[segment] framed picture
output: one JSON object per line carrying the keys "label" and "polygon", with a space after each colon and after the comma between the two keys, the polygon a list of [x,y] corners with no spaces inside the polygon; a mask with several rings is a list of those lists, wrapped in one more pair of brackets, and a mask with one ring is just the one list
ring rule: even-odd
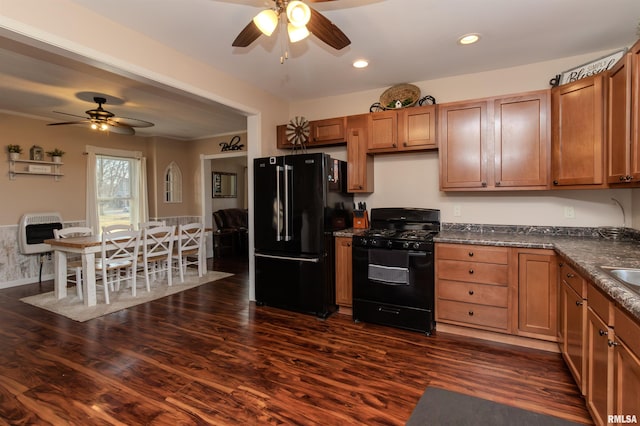
{"label": "framed picture", "polygon": [[30,160],[39,161],[44,161],[44,152],[43,148],[39,146],[33,145],[30,149]]}
{"label": "framed picture", "polygon": [[212,174],[212,198],[233,198],[237,197],[237,177],[236,173],[218,172],[213,171]]}

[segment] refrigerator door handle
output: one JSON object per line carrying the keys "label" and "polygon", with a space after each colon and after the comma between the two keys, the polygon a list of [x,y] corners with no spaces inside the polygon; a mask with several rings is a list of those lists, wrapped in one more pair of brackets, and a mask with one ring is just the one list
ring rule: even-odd
{"label": "refrigerator door handle", "polygon": [[296,257],[282,256],[263,254],[257,253],[256,252],[255,257],[269,258],[274,259],[287,260],[294,261],[307,262],[314,263],[318,263],[320,262],[320,258],[304,258]]}
{"label": "refrigerator door handle", "polygon": [[289,165],[285,165],[284,170],[285,170],[284,177],[284,195],[285,199],[284,214],[284,229],[285,233],[284,237],[284,241],[291,241],[293,238],[289,231],[290,227],[289,206],[289,202],[290,198],[289,193],[289,177],[287,172],[291,171],[291,179],[293,179],[293,167]]}
{"label": "refrigerator door handle", "polygon": [[280,174],[284,169],[280,166],[276,166],[275,171],[276,169],[276,209],[275,207],[276,213],[276,224],[277,230],[276,241],[282,241],[282,236],[281,223],[280,219],[281,217],[280,186]]}

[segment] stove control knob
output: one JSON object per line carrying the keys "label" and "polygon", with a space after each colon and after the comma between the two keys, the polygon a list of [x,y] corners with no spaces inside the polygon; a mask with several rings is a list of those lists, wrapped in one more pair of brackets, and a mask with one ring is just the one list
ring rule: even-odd
{"label": "stove control knob", "polygon": [[375,239],[371,239],[370,242],[371,245],[374,246],[378,245],[378,241]]}
{"label": "stove control knob", "polygon": [[413,245],[414,249],[419,249],[420,247],[420,243],[416,242]]}
{"label": "stove control knob", "polygon": [[392,248],[393,243],[390,239],[388,242],[387,240],[387,246],[390,248]]}
{"label": "stove control knob", "polygon": [[361,241],[361,245],[363,246],[367,246],[368,240],[365,238],[363,238],[359,241]]}
{"label": "stove control knob", "polygon": [[403,248],[409,248],[409,242],[404,242],[403,244]]}

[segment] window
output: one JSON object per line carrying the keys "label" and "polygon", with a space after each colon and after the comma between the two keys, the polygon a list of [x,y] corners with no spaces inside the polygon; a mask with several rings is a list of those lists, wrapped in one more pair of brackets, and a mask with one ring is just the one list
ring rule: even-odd
{"label": "window", "polygon": [[99,234],[103,226],[118,224],[136,224],[148,220],[146,184],[146,176],[143,171],[146,167],[146,161],[140,152],[117,150],[87,146],[88,161],[87,166],[87,225]]}
{"label": "window", "polygon": [[136,201],[134,197],[137,191],[132,188],[133,162],[138,160],[97,155],[96,158],[96,182],[99,222],[99,227],[116,224],[125,224],[136,223],[132,218],[132,214],[131,207]]}
{"label": "window", "polygon": [[167,167],[165,171],[164,184],[165,194],[164,201],[167,203],[178,203],[182,202],[182,178],[181,171],[179,167],[176,163],[172,161]]}

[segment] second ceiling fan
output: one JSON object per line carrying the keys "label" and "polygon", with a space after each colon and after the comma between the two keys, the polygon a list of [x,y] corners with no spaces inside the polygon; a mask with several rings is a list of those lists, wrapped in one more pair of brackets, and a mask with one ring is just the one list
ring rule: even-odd
{"label": "second ceiling fan", "polygon": [[[275,7],[264,10],[257,15],[253,19],[240,33],[232,43],[233,47],[247,47],[252,43],[262,34],[270,36],[282,20],[282,25],[287,25],[287,33],[291,42],[296,42],[305,38],[310,34],[313,34],[325,43],[337,50],[341,50],[351,43],[349,39],[339,28],[323,15],[301,1],[273,0]],[[309,2],[321,2],[334,0],[305,0]]]}

